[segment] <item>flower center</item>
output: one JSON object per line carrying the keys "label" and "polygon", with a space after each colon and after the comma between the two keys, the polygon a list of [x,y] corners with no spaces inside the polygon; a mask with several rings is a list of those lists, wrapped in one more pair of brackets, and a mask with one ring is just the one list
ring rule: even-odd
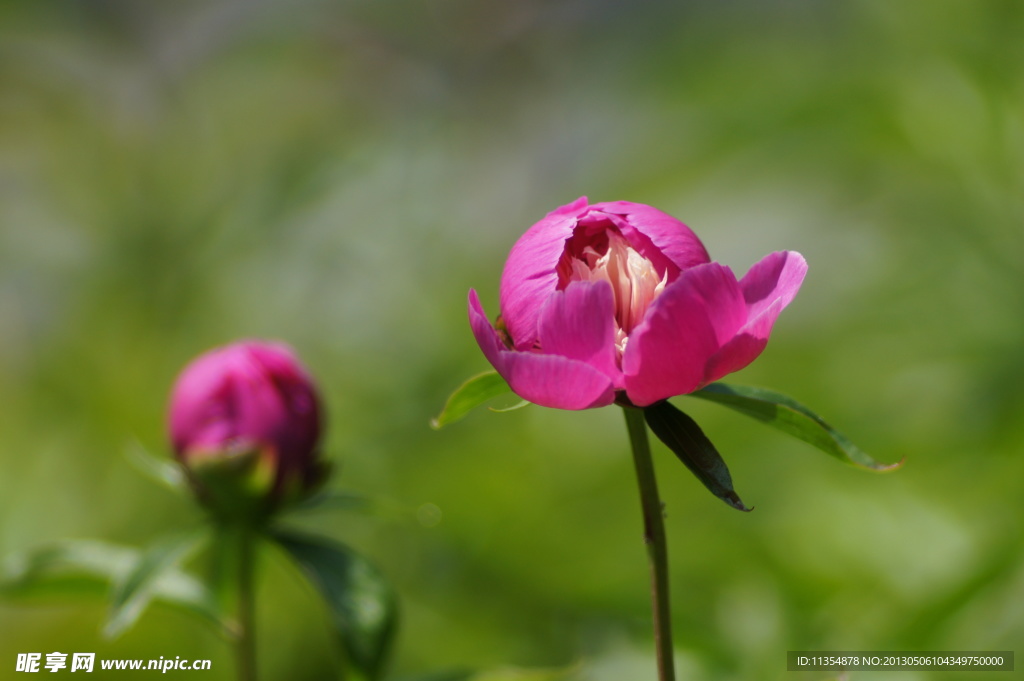
{"label": "flower center", "polygon": [[592,239],[575,253],[571,253],[571,242],[559,267],[560,279],[563,287],[573,281],[608,281],[612,287],[614,298],[614,315],[616,326],[616,345],[620,355],[625,349],[629,334],[642,320],[647,309],[655,298],[663,291],[669,274],[659,276],[653,263],[634,249],[622,235],[609,228],[597,239]]}

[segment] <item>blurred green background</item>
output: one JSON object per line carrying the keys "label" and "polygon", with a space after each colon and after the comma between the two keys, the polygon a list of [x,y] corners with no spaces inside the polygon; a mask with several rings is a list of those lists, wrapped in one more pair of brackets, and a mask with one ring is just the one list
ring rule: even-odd
{"label": "blurred green background", "polygon": [[[819,679],[829,675],[785,672],[786,650],[1010,650],[1024,639],[1024,8],[1018,0],[535,1],[253,1],[7,0],[0,10],[0,555],[63,538],[93,538],[133,545],[200,520],[192,506],[141,477],[122,456],[131,441],[165,454],[164,399],[177,371],[200,351],[245,336],[291,342],[321,382],[330,417],[327,451],[340,470],[332,485],[388,500],[387,515],[312,513],[301,522],[371,555],[401,591],[403,622],[391,668],[395,678],[454,668],[563,667],[581,663],[588,681],[654,679],[647,580],[639,507],[622,416],[615,408],[571,413],[532,407],[504,415],[481,411],[437,433],[427,423],[462,379],[487,367],[465,320],[466,292],[474,286],[493,315],[503,260],[515,239],[546,212],[581,195],[650,203],[683,219],[702,237],[713,258],[742,272],[771,249],[799,249],[810,263],[809,275],[760,360],[731,380],[775,388],[814,407],[877,459],[907,463],[887,476],[863,473],[715,405],[678,397],[724,454],[750,515],[714,500],[660,443],[654,453],[666,502],[680,677],[687,679]],[[87,600],[0,604],[0,677],[9,678],[18,652],[94,652],[105,658],[209,657],[209,680],[234,678],[230,648],[190,615],[157,605],[120,640],[102,639],[103,603]],[[265,678],[331,679],[339,667],[322,606],[282,556],[267,552],[262,565],[259,635]],[[988,678],[981,673],[854,673],[877,681]]]}

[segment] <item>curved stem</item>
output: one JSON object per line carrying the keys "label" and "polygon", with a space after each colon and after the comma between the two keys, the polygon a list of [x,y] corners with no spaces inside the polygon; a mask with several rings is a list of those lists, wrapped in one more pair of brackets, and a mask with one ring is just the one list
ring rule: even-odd
{"label": "curved stem", "polygon": [[659,497],[655,473],[651,456],[643,410],[632,406],[623,406],[630,439],[638,482],[644,522],[644,538],[650,563],[653,621],[659,681],[675,681],[669,593],[667,544],[664,527],[662,504]]}
{"label": "curved stem", "polygon": [[257,681],[256,665],[254,621],[255,607],[254,582],[254,545],[257,539],[256,533],[250,528],[245,527],[240,530],[238,554],[238,618],[239,634],[237,642],[237,668],[239,681]]}

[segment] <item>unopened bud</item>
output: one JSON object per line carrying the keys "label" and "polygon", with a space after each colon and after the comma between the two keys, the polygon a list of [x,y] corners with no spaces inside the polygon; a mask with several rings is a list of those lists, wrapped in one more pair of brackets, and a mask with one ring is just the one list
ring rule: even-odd
{"label": "unopened bud", "polygon": [[239,342],[206,352],[188,364],[178,377],[171,394],[169,413],[170,438],[176,457],[184,465],[203,502],[220,516],[251,518],[265,516],[285,502],[306,495],[325,478],[325,466],[318,456],[322,417],[318,394],[311,377],[287,345],[252,340]]}

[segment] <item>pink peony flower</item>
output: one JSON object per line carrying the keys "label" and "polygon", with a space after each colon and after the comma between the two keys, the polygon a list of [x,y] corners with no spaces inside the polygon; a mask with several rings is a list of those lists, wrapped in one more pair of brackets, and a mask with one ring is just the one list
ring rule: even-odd
{"label": "pink peony flower", "polygon": [[230,465],[233,460],[242,460],[238,467],[253,475],[254,495],[276,497],[311,488],[323,472],[317,460],[317,449],[321,428],[321,417],[318,394],[312,380],[291,349],[287,345],[258,341],[243,341],[208,351],[191,362],[178,376],[170,398],[169,426],[172,445],[178,459],[193,473],[205,466]]}
{"label": "pink peony flower", "polygon": [[520,397],[543,406],[575,410],[605,406],[617,399],[642,407],[676,395],[687,394],[746,366],[763,351],[778,313],[794,298],[806,273],[806,262],[798,252],[782,251],[768,254],[739,281],[729,268],[711,260],[697,236],[680,221],[650,206],[622,201],[591,204],[583,197],[552,212],[534,225],[514,244],[505,266],[500,287],[501,316],[492,328],[474,289],[469,292],[469,316],[474,334],[485,356]]}

